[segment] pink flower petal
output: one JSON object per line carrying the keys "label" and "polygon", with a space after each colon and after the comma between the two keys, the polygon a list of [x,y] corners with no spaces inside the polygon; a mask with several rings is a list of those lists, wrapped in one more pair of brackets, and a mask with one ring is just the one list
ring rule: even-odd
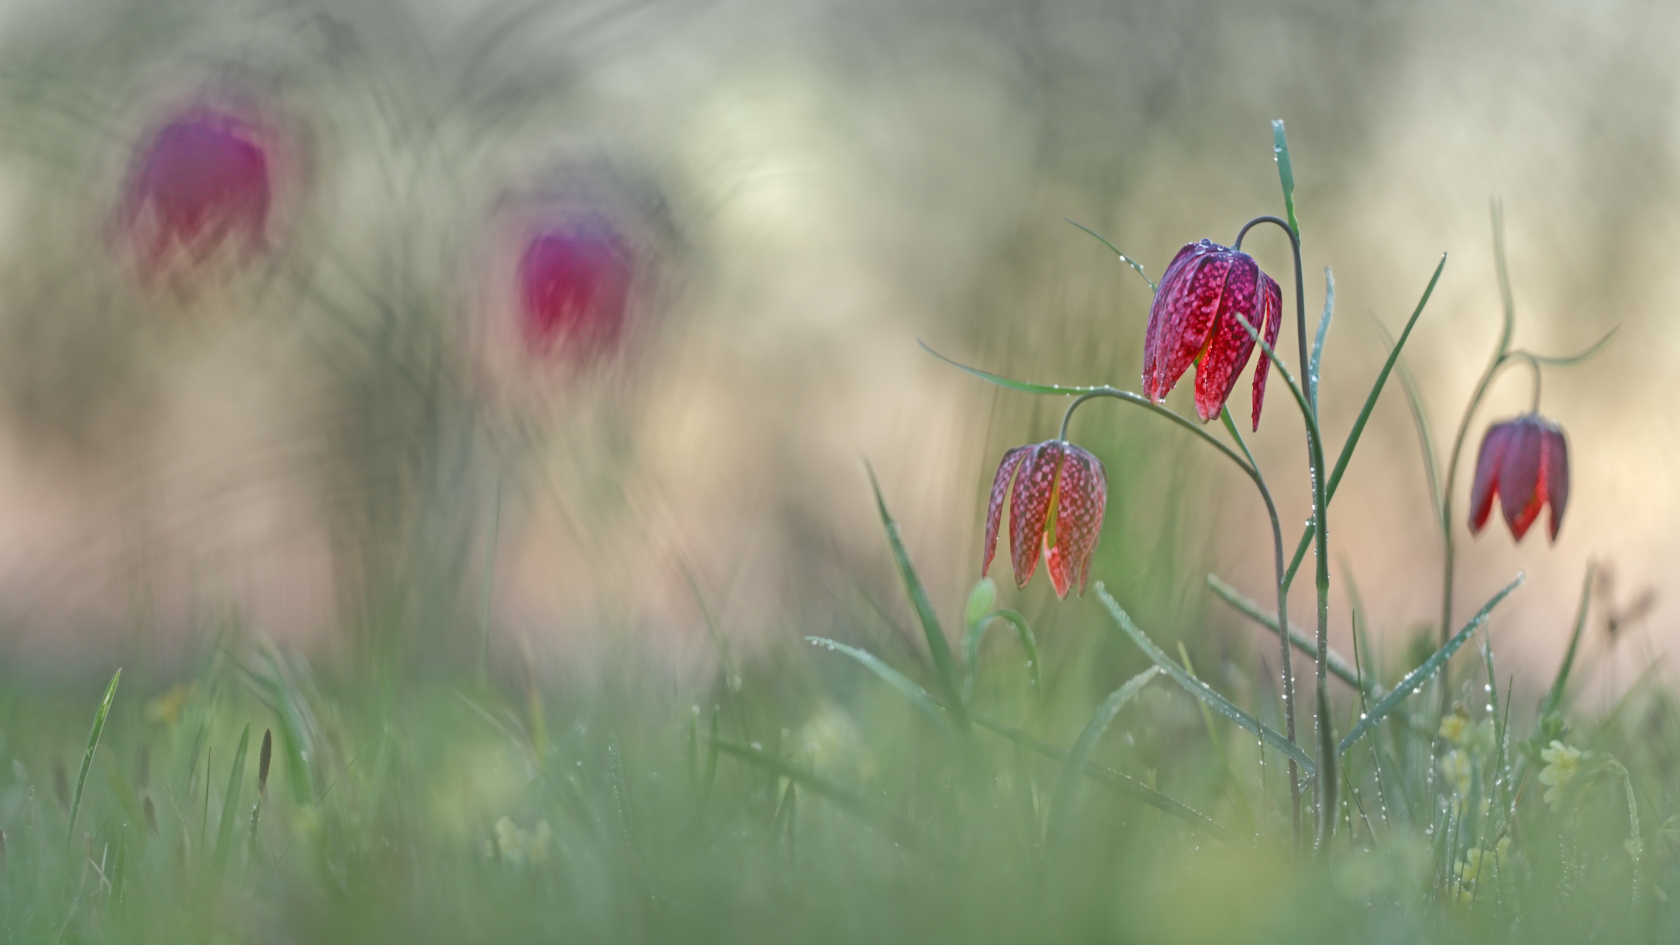
{"label": "pink flower petal", "polygon": [[[1070,585],[1073,578],[1077,578],[1081,595],[1084,591],[1093,554],[1099,538],[1106,501],[1106,478],[1101,462],[1083,449],[1069,445],[1063,467],[1057,500],[1056,553],[1065,564]],[[1058,582],[1058,594],[1065,598],[1066,588],[1063,582]]]}
{"label": "pink flower petal", "polygon": [[1024,446],[1008,450],[1004,455],[994,478],[988,504],[983,552],[982,577],[986,576],[995,554],[996,543],[1001,522],[1004,503],[1015,472],[1032,447]]}
{"label": "pink flower petal", "polygon": [[1017,586],[1023,588],[1034,573],[1041,551],[1052,499],[1064,454],[1064,447],[1058,440],[1037,445],[1020,468],[1012,494],[1010,521],[1011,554]]}
{"label": "pink flower petal", "polygon": [[1544,489],[1550,506],[1549,539],[1555,542],[1569,497],[1570,481],[1566,439],[1561,429],[1549,423],[1544,427],[1542,439],[1543,445],[1542,460]]}
{"label": "pink flower petal", "polygon": [[1242,253],[1233,253],[1227,271],[1227,279],[1205,352],[1197,366],[1195,393],[1198,415],[1205,422],[1216,418],[1233,391],[1240,372],[1247,363],[1255,346],[1253,339],[1237,319],[1244,319],[1258,331],[1264,329],[1259,268],[1252,258]]}
{"label": "pink flower petal", "polygon": [[1470,527],[1473,534],[1478,533],[1484,528],[1491,512],[1494,499],[1499,490],[1499,471],[1504,451],[1511,436],[1512,424],[1500,423],[1489,427],[1479,449],[1471,494]]}
{"label": "pink flower petal", "polygon": [[1232,258],[1225,248],[1204,240],[1180,251],[1159,285],[1152,308],[1145,341],[1144,394],[1156,402],[1162,401],[1207,345],[1210,330],[1221,307]]}
{"label": "pink flower petal", "polygon": [[[1275,351],[1282,320],[1282,295],[1278,283],[1261,271],[1260,281],[1263,292],[1261,309],[1265,325],[1265,342]],[[1257,431],[1263,403],[1265,391],[1271,360],[1262,353],[1253,373],[1252,400],[1252,429]]]}
{"label": "pink flower petal", "polygon": [[1514,538],[1520,541],[1539,514],[1546,498],[1542,485],[1542,431],[1536,420],[1526,417],[1511,423],[1510,440],[1501,457],[1498,486],[1503,514]]}

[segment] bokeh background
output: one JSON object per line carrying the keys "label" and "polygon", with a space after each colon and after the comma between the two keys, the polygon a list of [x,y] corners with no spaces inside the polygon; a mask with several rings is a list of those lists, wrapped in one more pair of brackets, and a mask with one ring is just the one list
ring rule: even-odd
{"label": "bokeh background", "polygon": [[[1150,295],[1143,281],[1064,217],[1095,228],[1157,275],[1181,244],[1204,237],[1228,243],[1249,216],[1282,212],[1269,120],[1288,122],[1312,314],[1322,307],[1324,266],[1338,286],[1321,392],[1332,448],[1339,444],[1386,352],[1374,322],[1399,330],[1443,251],[1450,260],[1407,351],[1442,450],[1499,331],[1489,202],[1503,201],[1520,347],[1569,354],[1621,326],[1598,358],[1547,374],[1542,408],[1570,433],[1574,487],[1561,538],[1513,546],[1500,523],[1472,542],[1461,521],[1474,446],[1485,423],[1526,409],[1528,374],[1508,371],[1473,428],[1459,482],[1459,619],[1519,569],[1530,581],[1492,623],[1503,666],[1525,674],[1555,667],[1589,559],[1614,572],[1587,643],[1588,684],[1609,695],[1658,662],[1677,631],[1667,580],[1680,562],[1680,434],[1670,410],[1680,273],[1668,260],[1679,235],[1680,8],[1655,2],[1019,2],[1009,3],[11,2],[0,20],[0,616],[8,654],[48,666],[137,658],[165,662],[218,633],[258,633],[330,654],[393,634],[443,659],[467,658],[487,625],[495,648],[588,668],[624,645],[654,653],[677,676],[710,672],[719,633],[741,652],[774,647],[843,623],[904,622],[863,470],[871,461],[938,604],[953,614],[977,575],[983,491],[1004,448],[1051,438],[1065,402],[997,390],[931,359],[915,343],[1016,378],[1136,387]],[[1262,600],[1271,571],[1264,513],[1242,477],[1156,419],[1097,402],[1073,426],[1109,467],[1110,510],[1094,572],[1154,625],[1250,647],[1254,633],[1208,600],[1201,577],[1213,569]],[[189,296],[137,285],[113,246],[111,217],[137,139],[163,108],[207,89],[234,90],[282,117],[292,152],[273,254]],[[512,271],[497,237],[506,214],[558,194],[581,195],[616,216],[644,251],[626,344],[609,365],[560,381],[470,354]],[[1352,578],[1392,648],[1438,615],[1440,551],[1411,419],[1391,382],[1332,510],[1334,632],[1346,640]],[[1300,422],[1277,384],[1254,444],[1289,523],[1308,515]],[[1047,634],[1080,632],[1097,607],[1004,590]],[[1247,246],[1288,289],[1287,245],[1259,230]],[[1312,610],[1305,581],[1292,603],[1304,623]]]}

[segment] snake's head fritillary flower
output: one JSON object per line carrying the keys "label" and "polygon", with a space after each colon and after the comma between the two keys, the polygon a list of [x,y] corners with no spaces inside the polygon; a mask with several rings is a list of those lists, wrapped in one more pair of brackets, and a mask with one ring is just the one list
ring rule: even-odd
{"label": "snake's head fritillary flower", "polygon": [[1473,533],[1478,533],[1486,526],[1496,493],[1499,498],[1502,512],[1514,539],[1521,540],[1544,506],[1550,504],[1549,534],[1552,541],[1556,539],[1569,495],[1569,476],[1567,444],[1563,431],[1554,423],[1533,413],[1489,426],[1481,445],[1472,486],[1470,526]]}
{"label": "snake's head fritillary flower", "polygon": [[[1143,378],[1144,394],[1161,403],[1192,364],[1196,364],[1195,398],[1198,415],[1205,422],[1214,419],[1230,396],[1256,344],[1238,318],[1262,333],[1268,345],[1275,345],[1282,319],[1282,298],[1279,284],[1263,272],[1250,255],[1204,240],[1184,246],[1168,266],[1158,285],[1146,333]],[[1257,430],[1270,362],[1263,355],[1253,373],[1252,422]]]}
{"label": "snake's head fritillary flower", "polygon": [[625,325],[634,270],[632,253],[609,221],[601,216],[592,214],[537,228],[528,239],[517,267],[521,335],[529,352],[540,355],[553,355],[575,364],[589,363],[615,352]]}
{"label": "snake's head fritillary flower", "polygon": [[197,267],[226,245],[246,254],[265,249],[274,187],[274,156],[270,132],[253,120],[207,106],[195,106],[173,116],[144,139],[134,154],[122,198],[119,217],[137,259],[142,277],[149,279],[178,266]]}
{"label": "snake's head fritillary flower", "polygon": [[1009,450],[1002,459],[991,490],[987,515],[982,576],[986,575],[994,556],[1005,500],[1010,499],[1010,549],[1017,587],[1024,587],[1034,573],[1041,554],[1058,597],[1064,599],[1075,582],[1083,595],[1106,504],[1106,474],[1100,461],[1090,453],[1061,439]]}

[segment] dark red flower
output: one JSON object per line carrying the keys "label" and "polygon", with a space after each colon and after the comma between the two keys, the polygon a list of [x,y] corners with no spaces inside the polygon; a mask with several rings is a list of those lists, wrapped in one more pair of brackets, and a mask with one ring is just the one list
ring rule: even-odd
{"label": "dark red flower", "polygon": [[615,350],[626,320],[633,269],[631,253],[608,221],[594,215],[539,229],[527,243],[518,265],[517,276],[521,307],[521,330],[528,349],[539,354],[555,353],[577,363],[592,361]]}
{"label": "dark red flower", "polygon": [[121,217],[146,276],[154,275],[178,254],[187,264],[199,265],[231,239],[238,239],[245,251],[265,249],[273,183],[270,151],[264,131],[252,122],[223,111],[197,106],[169,120],[136,150],[123,198]]}
{"label": "dark red flower", "polygon": [[1486,526],[1496,492],[1500,498],[1501,510],[1514,538],[1520,542],[1544,505],[1550,503],[1549,537],[1555,542],[1569,496],[1569,475],[1566,437],[1558,426],[1534,413],[1489,426],[1481,445],[1472,488],[1470,526],[1473,533],[1478,533]]}
{"label": "dark red flower", "polygon": [[1018,587],[1024,587],[1034,572],[1041,552],[1057,595],[1063,599],[1077,579],[1081,596],[1086,586],[1091,560],[1099,536],[1106,500],[1106,480],[1103,465],[1091,453],[1063,441],[1057,440],[1006,451],[995,478],[988,506],[982,575],[986,574],[993,560],[1005,499],[1014,491],[1010,509],[1010,541],[1013,569]]}
{"label": "dark red flower", "polygon": [[[1184,246],[1169,265],[1157,288],[1146,333],[1143,378],[1144,393],[1156,402],[1162,401],[1192,364],[1197,364],[1195,397],[1198,414],[1204,423],[1218,416],[1256,345],[1237,319],[1241,318],[1258,331],[1263,328],[1267,345],[1275,345],[1281,323],[1282,297],[1278,283],[1260,270],[1252,256],[1204,240]],[[1270,361],[1263,356],[1255,369],[1253,379],[1252,422],[1257,430]]]}

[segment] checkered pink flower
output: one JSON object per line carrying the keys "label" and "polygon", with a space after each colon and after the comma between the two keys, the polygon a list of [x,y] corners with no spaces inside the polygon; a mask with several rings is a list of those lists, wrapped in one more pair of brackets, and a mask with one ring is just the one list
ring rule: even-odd
{"label": "checkered pink flower", "polygon": [[225,111],[199,106],[176,115],[151,134],[135,152],[122,198],[119,217],[146,279],[179,264],[196,267],[224,246],[235,242],[244,253],[267,249],[267,232],[274,184],[270,135],[257,124]]}
{"label": "checkered pink flower", "polygon": [[1471,532],[1478,533],[1486,526],[1496,493],[1500,500],[1501,510],[1514,539],[1520,541],[1546,504],[1550,504],[1549,539],[1556,540],[1569,495],[1568,445],[1562,430],[1554,423],[1533,413],[1489,426],[1480,448],[1472,489],[1470,517]]}
{"label": "checkered pink flower", "polygon": [[517,270],[522,335],[528,350],[535,354],[552,354],[579,365],[615,352],[626,322],[633,271],[633,256],[611,224],[602,217],[591,215],[537,229],[527,242]]}
{"label": "checkered pink flower", "polygon": [[[1146,332],[1143,392],[1156,403],[1162,401],[1192,364],[1197,364],[1195,398],[1198,414],[1204,422],[1214,419],[1230,396],[1256,344],[1237,319],[1241,319],[1263,334],[1268,345],[1275,345],[1281,323],[1282,297],[1278,283],[1260,270],[1252,256],[1205,240],[1184,246],[1169,265],[1158,286]],[[1270,361],[1262,356],[1253,374],[1252,423],[1257,430]]]}
{"label": "checkered pink flower", "polygon": [[1063,599],[1076,581],[1081,595],[1086,587],[1092,556],[1098,541],[1106,500],[1106,479],[1102,463],[1090,453],[1061,439],[1009,450],[1002,459],[991,490],[987,516],[982,577],[993,561],[1006,498],[1010,498],[1010,549],[1017,587],[1024,587],[1033,574],[1041,553],[1058,597]]}

